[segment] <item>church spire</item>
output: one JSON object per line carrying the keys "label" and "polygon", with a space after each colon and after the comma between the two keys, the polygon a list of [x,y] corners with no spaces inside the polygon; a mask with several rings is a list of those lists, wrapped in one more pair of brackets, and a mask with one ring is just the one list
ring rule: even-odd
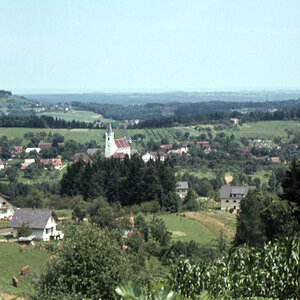
{"label": "church spire", "polygon": [[112,133],[112,129],[111,124],[110,122],[107,130],[107,133],[110,134]]}

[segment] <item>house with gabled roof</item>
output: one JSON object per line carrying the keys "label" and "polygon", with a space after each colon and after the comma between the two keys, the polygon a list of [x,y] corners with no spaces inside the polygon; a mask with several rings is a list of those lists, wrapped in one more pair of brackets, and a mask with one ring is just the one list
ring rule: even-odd
{"label": "house with gabled roof", "polygon": [[187,194],[189,189],[188,182],[184,181],[179,181],[178,183],[177,181],[176,189],[176,193],[182,198],[184,198]]}
{"label": "house with gabled roof", "polygon": [[39,143],[38,146],[39,148],[44,149],[48,149],[52,147],[52,143]]}
{"label": "house with gabled roof", "polygon": [[40,240],[45,241],[61,239],[64,236],[62,232],[57,230],[58,219],[54,211],[46,209],[39,209],[33,208],[35,209],[17,209],[14,214],[10,222],[9,227],[13,229],[13,236],[17,238],[17,233],[19,228],[21,228],[22,224],[27,224],[32,230],[32,235],[34,240]]}
{"label": "house with gabled roof", "polygon": [[11,200],[9,197],[2,194],[0,194],[0,219],[10,219],[13,215],[15,211],[13,204],[12,205]]}
{"label": "house with gabled roof", "polygon": [[253,186],[233,186],[227,185],[221,187],[220,194],[221,206],[221,210],[225,210],[228,211],[232,209],[234,212],[238,211],[240,207],[240,200],[247,196],[249,190],[253,190],[257,187]]}

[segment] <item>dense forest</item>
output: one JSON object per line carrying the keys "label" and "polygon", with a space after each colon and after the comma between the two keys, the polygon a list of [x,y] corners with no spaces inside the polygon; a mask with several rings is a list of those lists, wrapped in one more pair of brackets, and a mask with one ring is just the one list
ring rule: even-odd
{"label": "dense forest", "polygon": [[72,101],[72,106],[77,109],[92,111],[102,115],[107,118],[111,118],[119,121],[124,120],[136,119],[145,120],[159,119],[164,117],[171,116],[176,117],[180,116],[201,115],[211,114],[216,112],[229,113],[240,110],[265,112],[269,109],[279,109],[277,110],[300,108],[300,100],[289,100],[287,101],[278,101],[254,102],[234,102],[216,101],[192,103],[169,102],[164,104],[156,103],[150,103],[142,105],[130,105],[126,106],[119,104],[109,105],[111,104],[88,103],[84,103],[77,101]]}

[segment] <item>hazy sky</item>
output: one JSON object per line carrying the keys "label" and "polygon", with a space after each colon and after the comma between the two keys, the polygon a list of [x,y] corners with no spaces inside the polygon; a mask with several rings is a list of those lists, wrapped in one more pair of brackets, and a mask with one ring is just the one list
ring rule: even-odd
{"label": "hazy sky", "polygon": [[99,91],[120,90],[238,89],[257,88],[300,88],[300,0],[293,0],[166,0],[25,0],[0,0],[0,89],[10,89],[14,91],[31,90],[95,90]]}

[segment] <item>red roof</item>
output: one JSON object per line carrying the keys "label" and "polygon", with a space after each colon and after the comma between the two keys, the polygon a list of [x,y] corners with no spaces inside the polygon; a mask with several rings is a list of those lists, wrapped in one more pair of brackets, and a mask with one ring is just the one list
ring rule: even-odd
{"label": "red roof", "polygon": [[123,148],[128,148],[130,147],[128,143],[127,143],[125,138],[120,138],[122,139],[115,139],[115,143],[118,149]]}
{"label": "red roof", "polygon": [[41,162],[44,166],[51,165],[55,167],[55,166],[59,166],[63,163],[62,162],[60,158],[56,158],[54,159],[41,159]]}
{"label": "red roof", "polygon": [[199,141],[201,142],[197,142],[197,148],[209,148],[210,146],[209,141]]}
{"label": "red roof", "polygon": [[271,161],[275,163],[280,163],[280,158],[278,157],[271,157]]}
{"label": "red roof", "polygon": [[38,147],[42,149],[45,148],[51,148],[52,147],[52,143],[40,143],[39,142]]}
{"label": "red roof", "polygon": [[21,146],[13,146],[13,149],[16,151],[22,151],[23,149],[23,147]]}
{"label": "red roof", "polygon": [[185,147],[189,145],[194,145],[194,142],[192,141],[183,141],[182,140],[181,145]]}
{"label": "red roof", "polygon": [[160,147],[161,149],[170,150],[172,149],[172,144],[167,144],[165,145],[160,145]]}

